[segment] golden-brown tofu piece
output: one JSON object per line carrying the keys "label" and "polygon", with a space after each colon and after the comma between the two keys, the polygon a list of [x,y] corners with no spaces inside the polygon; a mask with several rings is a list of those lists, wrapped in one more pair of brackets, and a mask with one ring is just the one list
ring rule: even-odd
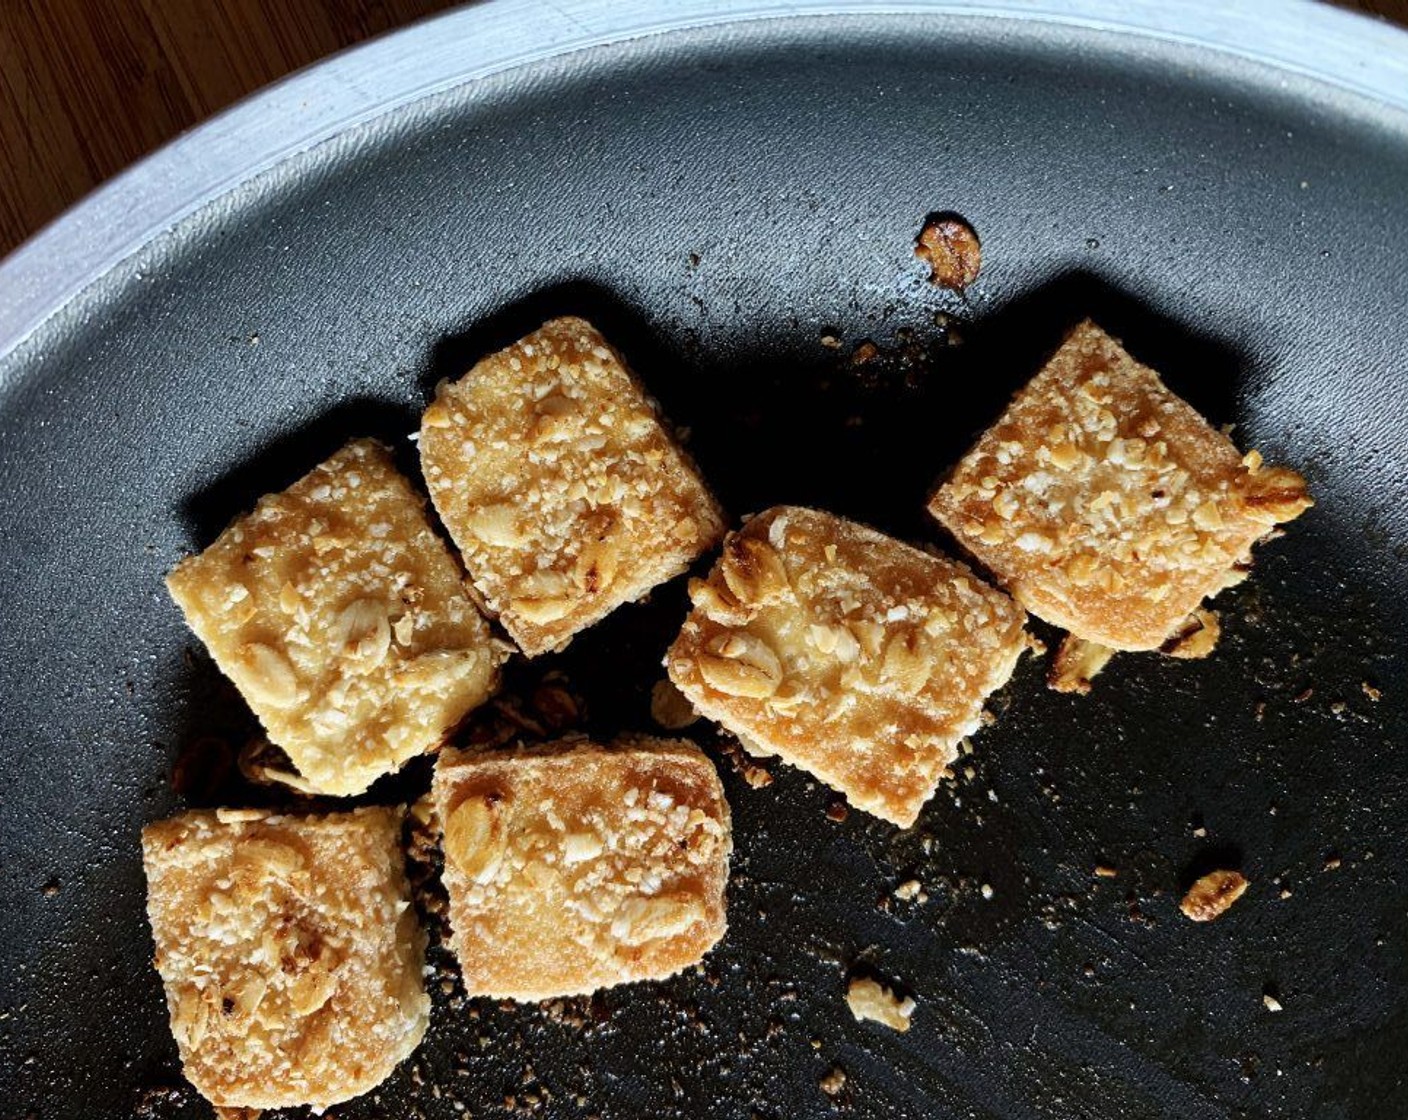
{"label": "golden-brown tofu piece", "polygon": [[586,993],[617,984],[668,976],[700,961],[725,932],[725,891],[731,847],[730,815],[715,768],[697,748],[681,742],[640,738],[601,747],[578,737],[541,747],[489,753],[446,750],[437,761],[432,798],[442,827],[453,946],[468,994],[529,1001]]}
{"label": "golden-brown tofu piece", "polygon": [[852,805],[904,827],[912,824],[955,754],[958,742],[979,727],[986,697],[1006,683],[1028,642],[1024,613],[1007,595],[982,583],[961,563],[934,557],[859,524],[816,510],[779,506],[754,518],[726,540],[722,556],[706,580],[691,583],[692,612],[665,660],[670,677],[700,712],[719,722],[754,753],[774,753],[844,793]]}
{"label": "golden-brown tofu piece", "polygon": [[442,383],[423,418],[419,442],[424,472],[435,506],[461,552],[471,579],[488,608],[529,657],[563,647],[573,635],[678,574],[723,536],[722,513],[696,471],[662,426],[654,405],[616,351],[588,322],[571,317],[555,319],[501,352],[486,357],[458,381]]}
{"label": "golden-brown tofu piece", "polygon": [[377,807],[320,816],[281,816],[255,810],[200,811],[150,825],[142,832],[148,910],[174,1034],[186,1076],[201,1094],[218,1107],[272,1109],[306,1104],[321,1108],[365,1093],[381,1082],[416,1048],[426,1029],[430,1007],[422,979],[424,942],[409,895],[401,848],[402,809]]}
{"label": "golden-brown tofu piece", "polygon": [[455,561],[427,521],[423,499],[396,470],[387,448],[371,440],[355,440],[285,491],[262,498],[253,512],[236,520],[209,548],[177,565],[167,583],[191,627],[252,707],[272,741],[288,754],[308,791],[337,795],[355,795],[414,756],[436,747],[465,715],[493,692],[504,651],[471,599]]}
{"label": "golden-brown tofu piece", "polygon": [[1243,577],[1254,542],[1311,506],[1304,480],[1290,469],[1265,467],[1256,451],[1242,457],[1233,444],[1093,322],[1080,323],[1039,373],[1022,389],[932,498],[929,509],[1034,614],[1084,639],[1117,650],[1156,650],[1204,599]]}

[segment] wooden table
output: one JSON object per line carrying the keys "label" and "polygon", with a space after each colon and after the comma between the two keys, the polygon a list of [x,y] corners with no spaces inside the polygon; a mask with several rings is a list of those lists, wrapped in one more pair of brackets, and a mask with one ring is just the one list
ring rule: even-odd
{"label": "wooden table", "polygon": [[[103,180],[169,138],[260,86],[345,46],[454,5],[455,0],[0,0],[0,256]],[[1408,23],[1408,0],[1360,0],[1350,5]]]}

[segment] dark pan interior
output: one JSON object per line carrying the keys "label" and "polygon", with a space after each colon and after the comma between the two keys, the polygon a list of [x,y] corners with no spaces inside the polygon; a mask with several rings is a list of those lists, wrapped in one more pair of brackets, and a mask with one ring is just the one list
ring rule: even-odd
{"label": "dark pan interior", "polygon": [[[912,1118],[1397,1117],[1408,1115],[1408,759],[1408,315],[1408,120],[1304,80],[1183,48],[1003,22],[898,19],[796,21],[684,34],[549,62],[405,109],[290,162],[184,223],[77,300],[0,367],[0,790],[0,1115],[48,1117],[207,1116],[180,1078],[144,917],[138,828],[189,803],[260,795],[226,785],[173,792],[176,760],[238,743],[251,727],[163,592],[161,575],[265,490],[286,484],[354,433],[405,441],[430,386],[553,311],[588,313],[624,348],[735,515],[783,501],[820,504],[915,540],[939,540],[921,512],[926,490],[1074,320],[1091,313],[1238,440],[1306,473],[1320,504],[1263,553],[1253,581],[1225,595],[1223,646],[1206,662],[1120,657],[1085,700],[1047,692],[1035,661],[1022,665],[962,776],[905,833],[856,813],[829,821],[830,792],[783,766],[757,791],[724,764],[738,843],[727,937],[700,974],[539,1009],[464,1001],[438,953],[434,1021],[424,1047],[377,1093],[331,1112],[338,1117],[473,1115]],[[591,729],[649,728],[647,693],[684,598],[673,585],[586,635],[555,661],[587,701]],[[986,267],[966,299],[931,289],[910,249],[925,213],[957,209],[982,235]],[[842,991],[853,967],[899,981],[920,1003],[909,1034],[852,1021]],[[1225,918],[1203,927],[1177,914],[1178,891],[1197,868],[1231,859],[1254,885]],[[854,368],[849,352],[863,338],[882,346],[882,361]],[[887,898],[911,876],[932,896],[922,905]],[[834,1064],[849,1078],[834,1102],[817,1084]],[[404,796],[424,769],[376,791]]]}

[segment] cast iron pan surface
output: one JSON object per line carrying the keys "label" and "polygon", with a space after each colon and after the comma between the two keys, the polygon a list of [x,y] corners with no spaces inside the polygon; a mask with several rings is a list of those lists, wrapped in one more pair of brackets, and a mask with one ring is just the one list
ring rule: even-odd
{"label": "cast iron pan surface", "polygon": [[[976,741],[972,776],[945,785],[908,832],[855,813],[829,821],[830,791],[778,764],[770,788],[751,789],[717,752],[736,822],[729,933],[699,973],[539,1008],[465,1000],[445,950],[432,950],[434,1022],[420,1051],[371,1096],[331,1110],[336,1117],[574,1116],[1044,1118],[1400,1117],[1408,1114],[1408,653],[1408,266],[1408,118],[1329,86],[1208,51],[1057,26],[946,17],[845,17],[695,30],[547,60],[404,108],[277,167],[153,241],[0,362],[3,636],[0,640],[0,1113],[7,1117],[208,1116],[181,1079],[145,920],[139,827],[190,805],[269,799],[216,769],[253,726],[164,593],[162,575],[266,491],[284,486],[354,434],[381,434],[417,469],[409,434],[433,384],[553,313],[585,313],[624,349],[735,516],[780,502],[818,504],[915,541],[943,542],[922,511],[927,490],[1076,319],[1090,313],[1237,440],[1305,473],[1320,504],[1262,552],[1252,581],[1223,595],[1225,638],[1209,661],[1118,657],[1087,699],[1046,691],[1042,664],[1027,658]],[[586,702],[588,730],[650,729],[648,693],[685,604],[680,580],[513,676],[518,692],[555,667]],[[926,212],[963,213],[983,237],[985,269],[965,299],[931,288],[910,249]],[[854,1022],[843,1001],[850,971],[875,972],[918,998],[912,1031]],[[1176,911],[1189,877],[1214,864],[1241,866],[1253,887],[1219,922],[1197,926]],[[429,761],[372,793],[382,801],[416,795]],[[889,897],[909,877],[924,883],[925,904]],[[848,1077],[834,1101],[817,1083],[835,1065]],[[851,348],[868,338],[883,359],[853,367]]]}

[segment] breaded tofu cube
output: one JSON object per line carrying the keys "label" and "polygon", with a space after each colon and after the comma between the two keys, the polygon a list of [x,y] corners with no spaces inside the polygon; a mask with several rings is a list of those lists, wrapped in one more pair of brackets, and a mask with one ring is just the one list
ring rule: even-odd
{"label": "breaded tofu cube", "polygon": [[1029,640],[1024,630],[1025,613],[1005,594],[982,583],[961,563],[934,557],[873,530],[830,514],[804,508],[777,507],[755,517],[729,539],[707,580],[691,582],[692,611],[665,659],[670,678],[700,712],[720,723],[752,753],[777,755],[844,793],[852,805],[904,827],[912,824],[955,754],[958,742],[979,727],[986,697],[1006,683]]}
{"label": "breaded tofu cube", "polygon": [[931,500],[929,509],[1032,613],[1086,640],[1117,650],[1154,650],[1182,626],[1202,600],[1245,576],[1253,544],[1312,505],[1303,479],[1290,469],[1265,467],[1256,451],[1242,457],[1233,444],[1093,322],[1082,322],[961,462]]}
{"label": "breaded tofu cube", "polygon": [[387,448],[371,440],[355,440],[282,493],[266,496],[203,552],[180,563],[167,578],[168,588],[194,630],[258,716],[272,742],[290,757],[307,792],[355,795],[414,756],[435,748],[466,714],[493,693],[505,644],[496,641],[472,600],[452,555],[428,523],[423,499],[396,469]]}
{"label": "breaded tofu cube", "polygon": [[201,1094],[218,1107],[272,1109],[306,1104],[321,1108],[363,1094],[383,1081],[420,1043],[431,1011],[422,976],[425,941],[411,903],[401,849],[402,809],[378,807],[320,816],[280,816],[257,810],[200,811],[150,825],[142,832],[148,911],[174,1034],[186,1076]]}
{"label": "breaded tofu cube", "polygon": [[725,932],[725,893],[732,842],[729,810],[713,764],[697,748],[683,742],[637,738],[604,747],[576,737],[544,746],[489,753],[446,750],[437,761],[432,796],[442,830],[452,939],[469,995],[529,1001],[586,993],[621,983],[666,977],[700,961]]}
{"label": "breaded tofu cube", "polygon": [[441,383],[423,419],[419,440],[423,469],[436,508],[462,554],[471,579],[487,607],[529,657],[562,647],[578,632],[681,572],[723,536],[722,513],[695,469],[662,426],[655,407],[621,357],[587,321],[570,317],[554,319],[508,348],[483,359],[458,381]]}

